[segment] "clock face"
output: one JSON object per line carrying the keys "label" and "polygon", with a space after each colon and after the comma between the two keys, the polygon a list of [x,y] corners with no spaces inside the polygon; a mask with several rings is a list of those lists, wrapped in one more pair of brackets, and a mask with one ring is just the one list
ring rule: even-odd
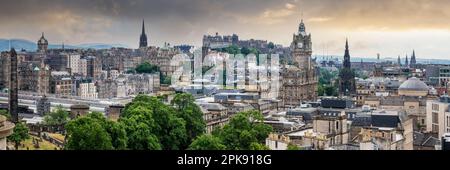
{"label": "clock face", "polygon": [[303,43],[298,43],[298,48],[302,48],[303,47]]}

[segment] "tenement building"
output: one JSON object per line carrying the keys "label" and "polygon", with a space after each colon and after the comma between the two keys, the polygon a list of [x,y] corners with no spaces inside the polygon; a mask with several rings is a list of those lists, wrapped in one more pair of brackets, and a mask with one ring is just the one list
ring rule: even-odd
{"label": "tenement building", "polygon": [[293,65],[287,65],[283,66],[281,73],[281,77],[282,87],[280,91],[280,97],[282,100],[284,106],[298,106],[301,102],[306,101],[311,101],[317,99],[317,91],[318,81],[316,63],[311,58],[312,53],[312,49],[311,34],[306,33],[305,25],[302,20],[299,27],[298,34],[294,34],[293,39],[291,46],[291,50],[293,62]]}

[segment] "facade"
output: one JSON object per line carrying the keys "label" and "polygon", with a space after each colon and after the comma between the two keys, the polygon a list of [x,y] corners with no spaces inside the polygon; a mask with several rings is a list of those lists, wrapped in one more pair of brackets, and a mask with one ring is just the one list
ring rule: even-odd
{"label": "facade", "polygon": [[339,77],[339,94],[342,96],[352,96],[356,95],[356,89],[355,76],[353,71],[351,67],[350,56],[349,52],[348,39],[346,42],[344,60],[343,64],[343,68],[340,70]]}
{"label": "facade", "polygon": [[0,65],[3,67],[0,67],[0,90],[2,90],[8,88],[9,88],[10,72],[10,54],[7,52],[1,52],[0,57]]}
{"label": "facade", "polygon": [[81,98],[90,99],[97,99],[98,97],[97,89],[95,84],[93,83],[80,83],[77,92],[77,96],[80,96]]}
{"label": "facade", "polygon": [[58,96],[71,96],[72,94],[72,86],[73,82],[69,72],[52,71],[51,73],[49,89],[50,89],[50,93],[54,94]]}
{"label": "facade", "polygon": [[446,133],[450,133],[450,97],[446,96],[442,96],[439,100],[431,100],[427,102],[426,113],[426,128],[427,132],[438,134],[439,137],[443,136]]}
{"label": "facade", "polygon": [[101,61],[100,63],[99,59],[93,56],[89,56],[87,57],[86,58],[86,72],[87,76],[85,76],[89,78],[98,79],[100,77],[102,70]]}
{"label": "facade", "polygon": [[67,67],[71,69],[70,70],[71,75],[82,75],[82,69],[83,69],[80,64],[80,62],[81,56],[78,54],[69,54],[68,56],[67,54],[68,60],[67,60],[68,62]]}
{"label": "facade", "polygon": [[228,113],[227,112],[227,108],[218,103],[200,103],[199,105],[202,110],[203,114],[204,114],[203,117],[206,123],[206,133],[210,134],[214,129],[223,127],[224,125],[228,123],[229,117]]}
{"label": "facade", "polygon": [[298,34],[293,34],[293,41],[291,45],[291,49],[293,61],[293,65],[288,65],[283,68],[280,74],[282,86],[280,90],[280,97],[282,101],[284,106],[297,106],[301,104],[301,102],[307,101],[311,101],[316,100],[317,96],[317,88],[318,84],[317,69],[315,62],[311,60],[312,50],[311,34],[307,34],[303,21],[300,24]]}
{"label": "facade", "polygon": [[51,104],[47,97],[44,94],[44,96],[40,98],[37,102],[36,106],[37,114],[43,116],[46,114],[51,112],[51,108],[50,110]]}
{"label": "facade", "polygon": [[154,73],[156,74],[143,74],[129,75],[125,75],[126,77],[126,93],[127,95],[148,94],[157,93],[155,92],[159,91],[160,85],[160,77],[159,73]]}

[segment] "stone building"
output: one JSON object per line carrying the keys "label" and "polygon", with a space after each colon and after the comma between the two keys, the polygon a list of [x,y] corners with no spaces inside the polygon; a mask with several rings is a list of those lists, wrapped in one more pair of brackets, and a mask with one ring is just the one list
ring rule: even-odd
{"label": "stone building", "polygon": [[19,66],[18,70],[18,74],[19,90],[35,92],[42,94],[45,94],[49,92],[50,70],[48,66],[47,66],[42,62],[38,63],[28,62],[22,62]]}
{"label": "stone building", "polygon": [[124,108],[124,106],[122,105],[111,105],[105,109],[106,111],[106,115],[110,120],[117,121],[122,113]]}
{"label": "stone building", "polygon": [[72,94],[72,86],[73,82],[69,72],[53,71],[51,73],[49,89],[51,94],[54,94],[58,96],[71,96]]}
{"label": "stone building", "polygon": [[76,104],[77,105],[72,105],[70,108],[70,117],[73,119],[78,117],[87,115],[89,112],[89,107],[88,105]]}
{"label": "stone building", "polygon": [[36,106],[37,114],[43,116],[46,114],[51,112],[51,104],[47,97],[45,95],[39,99],[38,100]]}
{"label": "stone building", "polygon": [[223,127],[224,125],[228,123],[229,117],[228,113],[227,112],[227,108],[218,103],[201,103],[197,104],[199,105],[203,113],[203,117],[206,123],[206,133],[210,134],[214,129]]}
{"label": "stone building", "polygon": [[300,24],[298,34],[294,34],[293,39],[291,46],[292,56],[294,65],[287,65],[282,68],[280,77],[282,82],[282,87],[280,90],[280,97],[282,101],[284,106],[296,106],[300,105],[303,101],[312,101],[316,100],[317,96],[317,91],[318,81],[317,72],[318,72],[315,61],[311,59],[312,52],[312,48],[311,35],[306,33],[305,25],[302,20]]}
{"label": "stone building", "polygon": [[442,136],[446,133],[450,133],[450,97],[448,96],[442,96],[440,99],[427,101],[426,112],[426,131],[429,132],[437,134],[439,138],[440,137]]}
{"label": "stone building", "polygon": [[7,140],[6,142],[7,137],[11,135],[15,126],[13,123],[7,121],[5,116],[0,115],[0,150],[6,150],[7,146]]}
{"label": "stone building", "polygon": [[78,85],[77,96],[78,96],[85,99],[97,99],[98,97],[97,89],[95,83],[91,83],[85,82],[87,83],[81,83]]}

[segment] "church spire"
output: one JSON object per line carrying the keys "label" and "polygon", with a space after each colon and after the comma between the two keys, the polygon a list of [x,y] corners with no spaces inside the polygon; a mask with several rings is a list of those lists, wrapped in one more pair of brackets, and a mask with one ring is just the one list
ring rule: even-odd
{"label": "church spire", "polygon": [[143,20],[142,23],[142,34],[145,34],[145,20]]}
{"label": "church spire", "polygon": [[139,46],[140,48],[147,47],[147,37],[145,31],[145,22],[143,19],[142,24],[142,32],[140,38]]}
{"label": "church spire", "polygon": [[344,57],[344,62],[343,64],[345,68],[351,68],[350,55],[349,51],[348,38],[346,38],[345,52]]}
{"label": "church spire", "polygon": [[408,55],[406,53],[405,66],[408,67],[409,67]]}

